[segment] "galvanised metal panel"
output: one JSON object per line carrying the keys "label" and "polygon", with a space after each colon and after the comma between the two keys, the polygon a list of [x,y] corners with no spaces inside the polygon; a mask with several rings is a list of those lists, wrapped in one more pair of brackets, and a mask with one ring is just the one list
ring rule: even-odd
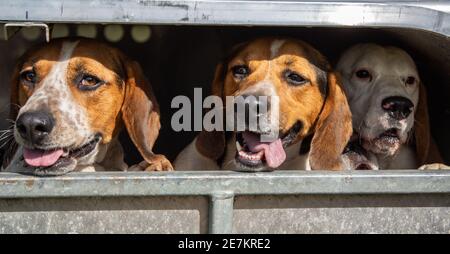
{"label": "galvanised metal panel", "polygon": [[[450,171],[344,171],[340,172],[320,171],[278,171],[267,173],[242,173],[221,171],[191,172],[126,172],[72,173],[61,177],[43,178],[0,172],[0,233],[113,233],[148,232],[170,233],[177,232],[204,233],[208,223],[210,233],[260,233],[264,232],[271,233],[371,233],[375,232],[398,233],[419,233],[423,232],[448,233],[450,226]],[[209,206],[205,197],[209,197]]]}
{"label": "galvanised metal panel", "polygon": [[31,199],[27,198],[11,199],[0,199],[0,234],[9,233],[164,233],[208,233],[208,197],[118,197],[112,198],[106,197],[74,198],[41,198]]}
{"label": "galvanised metal panel", "polygon": [[284,196],[244,196],[236,198],[234,207],[232,233],[333,233],[337,234],[356,233],[437,233],[450,234],[450,194],[422,194],[406,195],[402,194],[386,195],[363,195],[306,195]]}
{"label": "galvanised metal panel", "polygon": [[41,178],[9,173],[0,173],[0,198],[70,197],[115,196],[167,196],[190,195],[211,195],[227,193],[235,195],[264,195],[321,194],[394,194],[417,193],[450,193],[450,171],[443,170],[429,171],[408,171],[404,170],[374,171],[293,171],[279,171],[264,173],[242,173],[226,171],[211,171],[151,172],[119,172],[73,173],[57,177]]}
{"label": "galvanised metal panel", "polygon": [[450,32],[450,6],[448,1],[346,1],[342,2],[322,1],[249,1],[232,0],[214,1],[209,0],[177,1],[130,0],[126,1],[112,0],[92,0],[88,1],[72,0],[48,0],[44,1],[22,0],[0,1],[0,20],[7,22],[52,22],[123,23],[172,24],[222,25],[320,26],[394,27],[413,28],[435,32],[448,36]]}

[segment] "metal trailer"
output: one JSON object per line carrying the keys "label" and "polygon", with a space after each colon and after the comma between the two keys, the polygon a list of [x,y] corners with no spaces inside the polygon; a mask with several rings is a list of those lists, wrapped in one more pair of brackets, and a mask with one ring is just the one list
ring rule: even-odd
{"label": "metal trailer", "polygon": [[[0,172],[0,233],[352,233],[450,233],[450,172],[409,170],[319,172],[292,171],[261,173],[245,173],[208,171],[188,172],[119,172],[73,173],[60,177],[40,178]],[[48,0],[44,1],[16,0],[12,1],[0,1],[0,20],[5,40],[0,42],[0,83],[0,128],[6,128],[9,90],[8,77],[17,58],[31,44],[59,35],[80,34],[86,24],[94,24],[94,37],[106,41],[106,27],[113,24],[122,26],[123,39],[111,42],[124,50],[142,64],[154,87],[162,108],[162,131],[156,149],[172,158],[191,140],[195,133],[176,133],[163,127],[170,122],[170,100],[174,95],[185,94],[192,97],[193,86],[200,86],[208,90],[215,64],[221,56],[222,49],[239,39],[268,34],[295,35],[311,42],[334,61],[346,46],[359,41],[372,41],[400,45],[413,55],[428,89],[432,132],[447,162],[450,162],[450,116],[449,84],[450,50],[450,1],[343,1],[282,1],[196,0],[190,1]],[[145,27],[150,39],[137,42],[130,39],[135,31]],[[44,32],[35,34],[25,29],[14,35],[20,27],[37,27]],[[135,161],[139,158],[130,146],[127,161]],[[205,72],[190,75],[197,67]],[[68,33],[61,33],[61,25],[65,25]],[[128,144],[127,137],[120,137]]]}

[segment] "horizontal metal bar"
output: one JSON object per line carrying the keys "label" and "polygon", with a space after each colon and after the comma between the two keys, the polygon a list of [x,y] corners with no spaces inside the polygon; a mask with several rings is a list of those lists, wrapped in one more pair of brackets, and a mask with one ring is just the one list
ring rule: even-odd
{"label": "horizontal metal bar", "polygon": [[443,170],[439,171],[402,171],[344,171],[340,172],[318,171],[279,171],[264,173],[243,173],[223,171],[171,172],[108,172],[86,173],[71,173],[64,176],[50,178],[41,178],[8,173],[0,173],[0,198],[39,197],[77,197],[100,196],[133,196],[212,195],[218,192],[229,192],[238,195],[256,195],[265,194],[278,195],[301,194],[375,194],[416,193],[450,193],[450,171]]}
{"label": "horizontal metal bar", "polygon": [[294,1],[290,0],[278,1],[206,0],[162,1],[145,0],[133,1],[107,0],[93,0],[80,2],[79,0],[48,0],[44,1],[24,0],[16,0],[12,1],[0,1],[0,20],[6,21],[63,22],[113,23],[166,24],[217,25],[275,25],[290,26],[348,26],[371,27],[401,27],[426,30],[450,36],[450,2],[438,1],[346,1],[342,2],[324,1]]}

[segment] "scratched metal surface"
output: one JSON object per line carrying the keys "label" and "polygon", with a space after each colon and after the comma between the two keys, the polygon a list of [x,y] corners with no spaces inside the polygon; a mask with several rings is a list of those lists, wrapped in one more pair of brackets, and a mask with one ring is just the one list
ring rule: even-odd
{"label": "scratched metal surface", "polygon": [[380,173],[375,171],[343,171],[339,172],[325,171],[297,171],[291,170],[249,174],[227,171],[158,172],[149,173],[145,172],[125,172],[71,173],[63,176],[44,178],[26,176],[10,173],[0,173],[0,198],[30,198],[63,197],[133,196],[212,195],[218,192],[229,192],[235,195],[264,195],[321,194],[385,194],[450,193],[450,171],[446,170],[427,171],[411,170],[391,170]]}
{"label": "scratched metal surface", "polygon": [[143,172],[127,173],[73,173],[62,177],[40,178],[8,173],[0,173],[0,233],[204,233],[209,232],[232,233],[450,233],[450,171],[404,171],[388,171],[383,174],[368,171],[344,172],[326,172],[284,171],[249,174],[233,172],[209,172],[147,173]]}
{"label": "scratched metal surface", "polygon": [[0,199],[0,234],[9,233],[160,233],[164,234],[173,233],[207,233],[208,211],[208,200],[204,197],[138,197],[100,198],[59,198],[37,199]]}
{"label": "scratched metal surface", "polygon": [[[339,2],[327,1],[251,1],[231,0],[213,1],[209,0],[183,1],[154,1],[146,0],[132,1],[90,0],[82,4],[77,0],[49,0],[45,1],[18,0],[14,1],[2,1],[0,5],[1,13],[0,20],[19,21],[87,22],[96,23],[102,22],[113,23],[191,24],[212,25],[274,25],[355,26],[407,27],[421,29],[449,35],[450,31],[449,26],[448,1],[348,1]],[[89,5],[89,12],[84,11]]]}
{"label": "scratched metal surface", "polygon": [[276,197],[272,196],[244,197],[238,197],[235,202],[235,209],[233,213],[233,233],[333,233],[338,234],[361,233],[386,233],[390,234],[401,233],[415,234],[420,233],[437,233],[450,234],[450,194],[432,195],[418,194],[416,195],[344,195],[340,196],[324,195],[309,195]]}
{"label": "scratched metal surface", "polygon": [[[417,195],[322,195],[272,196],[237,196],[232,214],[232,233],[446,233],[450,233],[450,195],[436,195],[421,194]],[[152,197],[74,198],[0,199],[0,233],[208,233],[208,206],[207,199],[202,197]]]}

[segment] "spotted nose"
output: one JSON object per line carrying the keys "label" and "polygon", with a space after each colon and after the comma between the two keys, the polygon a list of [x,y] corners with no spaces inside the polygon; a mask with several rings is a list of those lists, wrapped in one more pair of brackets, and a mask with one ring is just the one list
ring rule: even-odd
{"label": "spotted nose", "polygon": [[25,140],[29,142],[34,145],[38,145],[42,143],[46,136],[47,137],[54,127],[54,119],[50,113],[42,111],[36,112],[26,112],[20,115],[16,122],[16,128],[21,137]]}
{"label": "spotted nose", "polygon": [[413,110],[414,104],[408,99],[404,97],[398,96],[391,96],[393,97],[388,97],[383,100],[382,103],[382,108],[388,113],[391,118],[398,120],[402,120],[408,117]]}

